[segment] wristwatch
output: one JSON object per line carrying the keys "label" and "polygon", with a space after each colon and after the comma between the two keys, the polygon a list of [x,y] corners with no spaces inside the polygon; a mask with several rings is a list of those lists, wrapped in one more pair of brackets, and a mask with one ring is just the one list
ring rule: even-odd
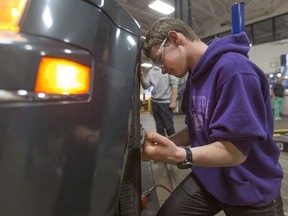
{"label": "wristwatch", "polygon": [[177,164],[177,167],[180,169],[185,169],[192,168],[193,166],[193,158],[191,149],[189,147],[181,146],[180,147],[184,149],[185,149],[186,153],[186,159],[182,162]]}

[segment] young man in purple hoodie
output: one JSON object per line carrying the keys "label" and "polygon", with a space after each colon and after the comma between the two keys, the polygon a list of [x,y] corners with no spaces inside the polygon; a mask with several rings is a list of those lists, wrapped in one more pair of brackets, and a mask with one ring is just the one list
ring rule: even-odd
{"label": "young man in purple hoodie", "polygon": [[143,50],[146,56],[162,69],[162,73],[172,74],[178,77],[183,77],[188,71],[189,75],[183,97],[182,109],[186,116],[185,121],[187,127],[168,138],[153,132],[146,133],[146,138],[143,145],[142,160],[155,160],[176,165],[180,168],[192,168],[192,172],[179,185],[158,211],[157,216],[198,215],[214,215],[222,210],[229,216],[246,216],[250,215],[273,216],[283,216],[283,205],[280,192],[283,173],[279,160],[280,150],[273,140],[273,117],[270,100],[269,84],[263,71],[248,59],[249,42],[245,33],[213,39],[208,45],[202,42],[195,34],[190,27],[180,20],[173,18],[162,18],[154,23],[143,44]]}

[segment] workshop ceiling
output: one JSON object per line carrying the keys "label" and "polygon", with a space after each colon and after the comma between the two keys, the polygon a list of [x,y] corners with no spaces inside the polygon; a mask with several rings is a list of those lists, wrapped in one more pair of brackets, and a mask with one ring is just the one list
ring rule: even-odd
{"label": "workshop ceiling", "polygon": [[[234,0],[191,0],[191,6],[192,26],[195,32],[202,38],[217,34],[231,29],[231,8],[236,1]],[[245,25],[288,12],[288,0],[246,0],[238,2],[245,2]],[[144,37],[154,21],[164,16],[166,16],[149,8],[148,5],[155,0],[118,0],[123,7],[137,20],[141,27],[141,33]],[[178,10],[178,16],[180,19],[180,13],[179,3],[182,1],[183,6],[182,14],[183,12],[183,20],[188,24],[188,0],[181,0],[177,0]],[[161,0],[164,2],[174,6],[175,2],[174,0]],[[174,13],[173,13],[168,16],[174,16]]]}

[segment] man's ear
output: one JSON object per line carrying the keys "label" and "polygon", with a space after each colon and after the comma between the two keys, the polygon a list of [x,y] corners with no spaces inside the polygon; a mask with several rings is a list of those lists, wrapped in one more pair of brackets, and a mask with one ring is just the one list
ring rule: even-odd
{"label": "man's ear", "polygon": [[178,36],[177,32],[175,31],[170,31],[169,30],[168,35],[169,42],[174,44],[175,45],[179,45],[180,43],[179,44],[180,40],[179,42],[180,38]]}

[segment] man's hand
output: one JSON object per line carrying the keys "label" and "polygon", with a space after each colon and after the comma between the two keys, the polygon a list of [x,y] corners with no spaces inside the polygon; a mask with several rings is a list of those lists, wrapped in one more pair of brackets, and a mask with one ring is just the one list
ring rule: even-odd
{"label": "man's hand", "polygon": [[154,132],[148,132],[150,133],[146,133],[142,151],[142,160],[154,160],[163,162],[171,164],[176,164],[183,161],[186,157],[186,153],[184,149],[176,146],[173,142],[166,137]]}
{"label": "man's hand", "polygon": [[171,103],[169,104],[169,108],[172,110],[176,108],[177,104],[175,100],[171,101]]}

